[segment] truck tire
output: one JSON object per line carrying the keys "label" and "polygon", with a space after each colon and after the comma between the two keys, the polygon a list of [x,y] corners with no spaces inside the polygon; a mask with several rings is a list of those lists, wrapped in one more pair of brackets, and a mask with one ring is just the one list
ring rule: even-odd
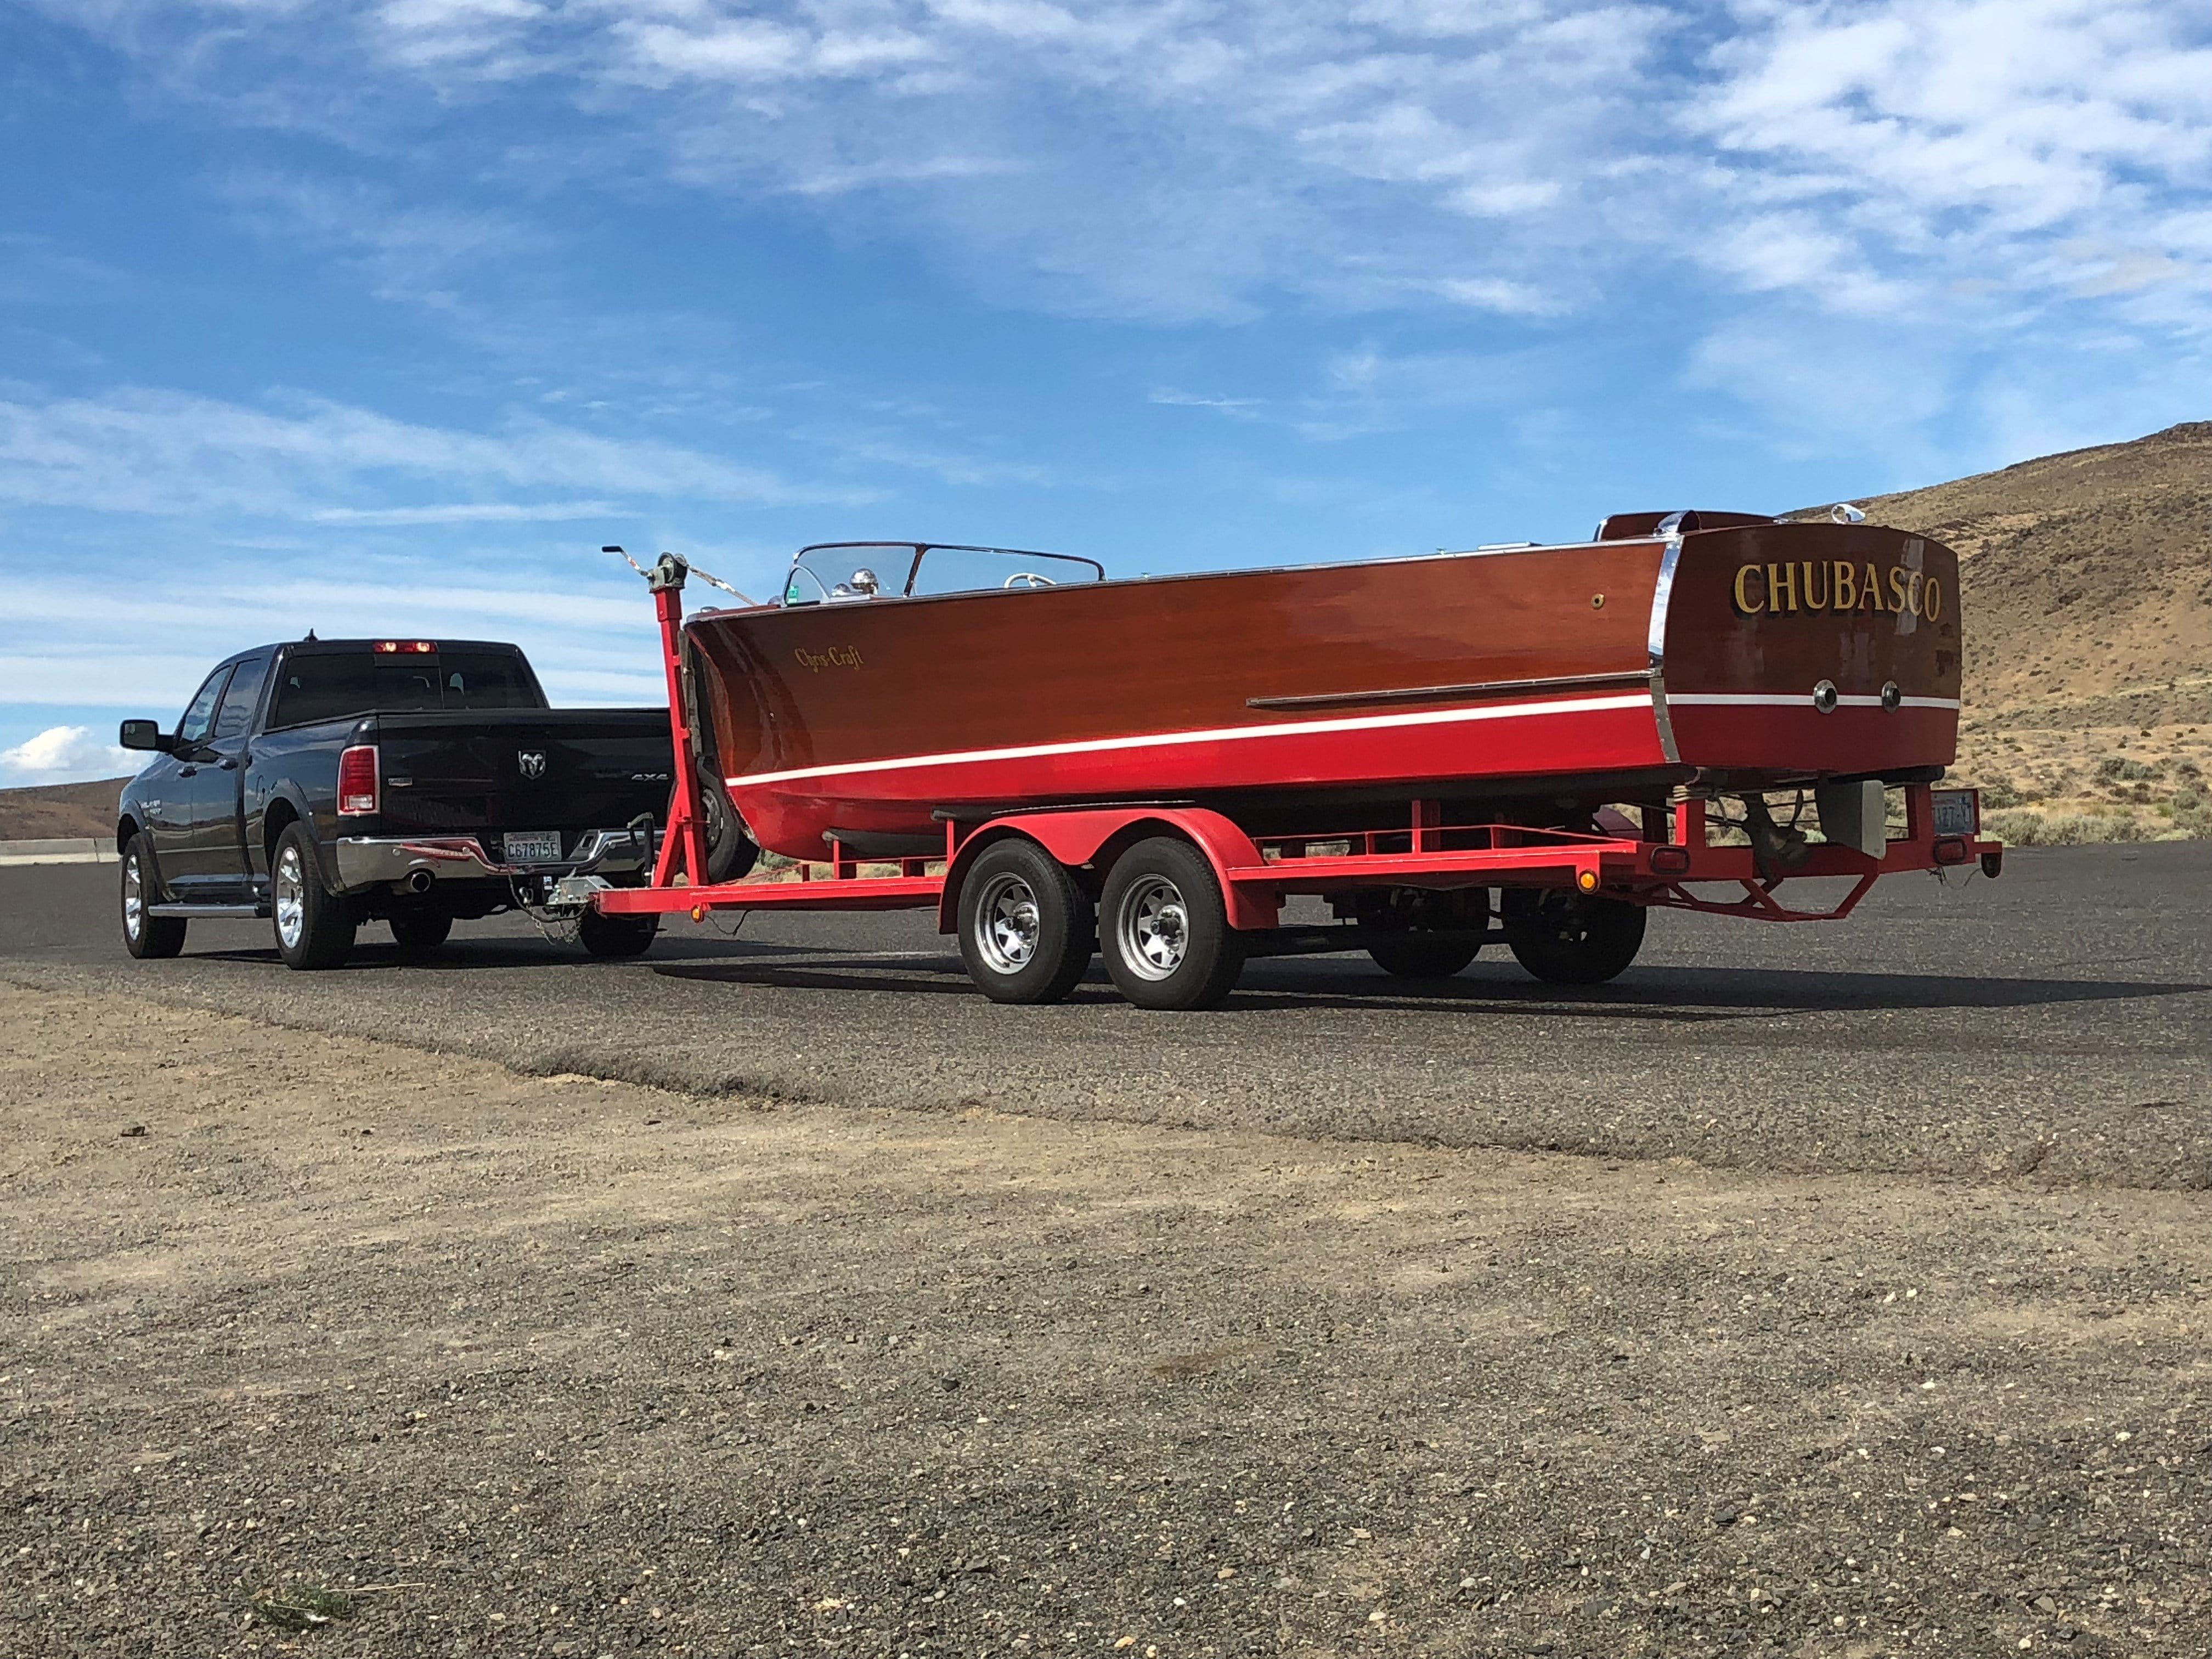
{"label": "truck tire", "polygon": [[120,908],[125,942],[131,956],[141,959],[172,958],[181,953],[188,925],[183,918],[155,917],[147,912],[161,897],[147,836],[140,831],[133,835],[125,848],[120,864]]}
{"label": "truck tire", "polygon": [[1637,957],[1645,935],[1646,916],[1644,906],[1565,890],[1507,890],[1504,912],[1511,951],[1525,969],[1539,980],[1556,985],[1586,986],[1610,981],[1626,969]]}
{"label": "truck tire", "polygon": [[393,914],[387,921],[398,948],[404,956],[426,955],[445,943],[450,934],[454,918],[442,911],[416,910]]}
{"label": "truck tire", "polygon": [[1481,949],[1480,944],[1411,931],[1399,937],[1378,941],[1369,947],[1369,954],[1376,965],[1394,977],[1418,980],[1445,979],[1461,973],[1475,960]]}
{"label": "truck tire", "polygon": [[1220,886],[1208,861],[1190,843],[1174,837],[1157,837],[1137,843],[1116,860],[1107,878],[1101,904],[1100,941],[1108,971],[1126,998],[1140,1008],[1191,1011],[1216,1006],[1226,997],[1243,969],[1246,955],[1244,940],[1229,926]]}
{"label": "truck tire", "polygon": [[289,969],[304,971],[333,969],[344,963],[355,944],[358,921],[344,898],[325,887],[313,842],[304,822],[295,822],[283,830],[271,861],[271,896],[274,932],[280,957]]}
{"label": "truck tire", "polygon": [[958,945],[970,978],[989,999],[1003,1004],[1038,1005],[1060,1001],[1079,982],[1090,963],[1097,933],[1094,907],[1066,868],[1033,842],[1015,838],[996,842],[980,854],[963,878],[957,914]]}
{"label": "truck tire", "polygon": [[595,908],[586,908],[579,920],[577,938],[580,945],[595,959],[623,959],[641,956],[651,947],[657,935],[660,918],[656,915],[605,915]]}

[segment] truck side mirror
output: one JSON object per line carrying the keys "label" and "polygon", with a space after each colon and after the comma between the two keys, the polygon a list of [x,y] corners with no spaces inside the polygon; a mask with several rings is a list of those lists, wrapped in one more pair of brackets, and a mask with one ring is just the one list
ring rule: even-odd
{"label": "truck side mirror", "polygon": [[144,718],[122,720],[118,732],[118,744],[125,749],[173,752],[174,740],[161,732],[157,722]]}

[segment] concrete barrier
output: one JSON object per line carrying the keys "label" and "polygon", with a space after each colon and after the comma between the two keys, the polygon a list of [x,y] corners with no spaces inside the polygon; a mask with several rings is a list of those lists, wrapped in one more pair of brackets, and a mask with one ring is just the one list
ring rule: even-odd
{"label": "concrete barrier", "polygon": [[114,863],[119,856],[112,842],[96,838],[70,838],[66,839],[0,840],[0,866],[39,864],[89,863]]}

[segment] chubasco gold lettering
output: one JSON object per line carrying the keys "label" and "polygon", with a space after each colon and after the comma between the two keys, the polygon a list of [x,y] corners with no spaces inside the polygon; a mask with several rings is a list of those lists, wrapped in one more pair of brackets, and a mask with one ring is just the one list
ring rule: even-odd
{"label": "chubasco gold lettering", "polygon": [[827,668],[860,669],[864,665],[860,652],[856,646],[831,646],[823,652],[811,651],[804,647],[796,648],[793,653],[796,660],[811,672],[817,673]]}
{"label": "chubasco gold lettering", "polygon": [[1735,572],[1731,591],[1736,613],[1747,617],[1796,611],[1842,613],[1871,611],[1878,613],[1907,615],[1932,622],[1942,615],[1944,596],[1939,580],[1902,565],[1890,567],[1885,573],[1870,562],[1862,566],[1846,560],[1743,565]]}

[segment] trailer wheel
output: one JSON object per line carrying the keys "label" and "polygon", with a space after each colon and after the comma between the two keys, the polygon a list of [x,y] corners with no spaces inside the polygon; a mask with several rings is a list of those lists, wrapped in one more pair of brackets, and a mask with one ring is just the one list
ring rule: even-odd
{"label": "trailer wheel", "polygon": [[1246,955],[1244,941],[1229,925],[1219,884],[1206,859],[1187,842],[1169,836],[1137,842],[1115,862],[1104,886],[1100,939],[1108,971],[1126,998],[1140,1007],[1166,1010],[1199,1009],[1216,1006],[1226,997],[1243,969]]}
{"label": "trailer wheel", "polygon": [[1444,979],[1456,975],[1471,964],[1480,952],[1480,944],[1410,932],[1400,937],[1378,941],[1368,948],[1371,959],[1387,973],[1395,977],[1419,980]]}
{"label": "trailer wheel", "polygon": [[173,957],[180,953],[185,939],[187,924],[185,919],[150,915],[149,906],[159,902],[160,894],[145,835],[141,831],[132,836],[122,855],[120,879],[121,917],[126,947],[132,957],[142,959]]}
{"label": "trailer wheel", "polygon": [[1016,837],[987,847],[962,878],[957,937],[970,979],[993,1000],[1005,1004],[1040,1005],[1062,1000],[1084,975],[1091,960],[1097,925],[1093,905],[1065,867],[1034,842]]}
{"label": "trailer wheel", "polygon": [[577,939],[588,954],[598,959],[617,959],[638,957],[649,950],[659,932],[659,916],[652,914],[610,915],[589,908],[579,917]]}
{"label": "trailer wheel", "polygon": [[271,870],[272,919],[277,950],[286,966],[295,970],[318,970],[338,967],[345,962],[356,942],[358,922],[348,900],[327,889],[323,881],[313,842],[304,822],[288,824],[277,840]]}
{"label": "trailer wheel", "polygon": [[1506,891],[1504,914],[1511,951],[1526,970],[1542,981],[1563,985],[1593,985],[1613,979],[1635,960],[1645,935],[1646,916],[1644,906],[1562,890],[1514,890]]}

